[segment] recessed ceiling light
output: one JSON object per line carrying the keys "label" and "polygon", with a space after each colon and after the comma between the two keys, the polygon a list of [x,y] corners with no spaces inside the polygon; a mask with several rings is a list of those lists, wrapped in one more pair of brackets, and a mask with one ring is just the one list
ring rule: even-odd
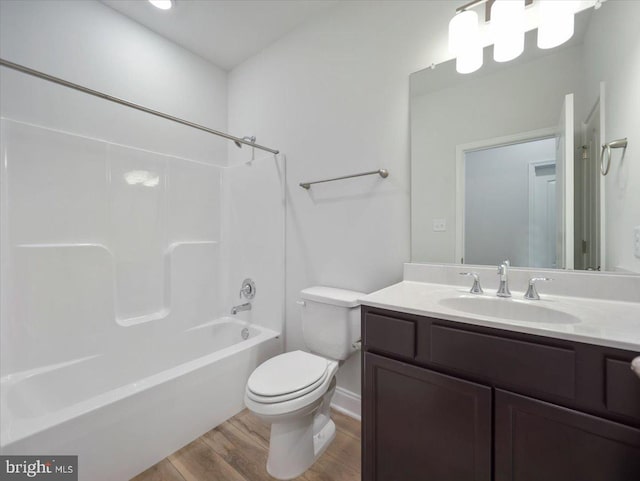
{"label": "recessed ceiling light", "polygon": [[154,6],[160,9],[165,10],[171,9],[173,5],[173,1],[171,0],[149,0],[150,3]]}

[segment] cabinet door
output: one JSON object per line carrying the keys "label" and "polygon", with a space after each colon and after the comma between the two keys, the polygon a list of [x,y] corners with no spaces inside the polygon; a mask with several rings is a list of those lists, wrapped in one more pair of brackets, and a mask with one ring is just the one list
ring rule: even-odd
{"label": "cabinet door", "polygon": [[640,430],[576,411],[496,389],[495,400],[495,457],[496,481],[625,481],[640,480]]}
{"label": "cabinet door", "polygon": [[371,354],[364,353],[363,400],[363,481],[491,481],[492,394],[490,387],[464,381],[421,368]]}

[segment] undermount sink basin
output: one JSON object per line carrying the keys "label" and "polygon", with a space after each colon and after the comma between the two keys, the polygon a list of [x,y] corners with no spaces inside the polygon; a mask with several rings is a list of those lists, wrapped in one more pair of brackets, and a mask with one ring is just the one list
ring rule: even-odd
{"label": "undermount sink basin", "polygon": [[439,304],[448,308],[463,312],[515,321],[555,324],[572,324],[579,323],[580,319],[568,313],[543,306],[533,304],[538,301],[528,301],[509,298],[488,297],[480,296],[474,297],[467,296],[463,297],[446,298],[439,301]]}

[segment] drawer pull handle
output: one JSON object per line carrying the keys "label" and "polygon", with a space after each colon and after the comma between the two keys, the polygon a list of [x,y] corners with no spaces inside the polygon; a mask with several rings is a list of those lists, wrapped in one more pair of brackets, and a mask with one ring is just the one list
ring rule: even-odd
{"label": "drawer pull handle", "polygon": [[640,356],[637,357],[631,361],[631,367],[632,371],[634,371],[637,376],[640,377]]}

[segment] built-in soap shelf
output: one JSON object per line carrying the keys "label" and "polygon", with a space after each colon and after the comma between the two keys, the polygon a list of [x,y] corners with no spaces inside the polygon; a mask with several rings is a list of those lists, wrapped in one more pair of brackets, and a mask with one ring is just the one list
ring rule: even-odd
{"label": "built-in soap shelf", "polygon": [[[117,317],[116,320],[121,326],[132,326],[148,322],[161,320],[166,318],[172,313],[172,305],[179,301],[173,298],[176,290],[172,288],[174,277],[176,277],[175,269],[177,269],[174,259],[176,255],[179,255],[179,251],[185,248],[200,248],[208,246],[215,247],[219,241],[209,240],[200,240],[198,241],[181,241],[170,243],[165,252],[164,260],[165,264],[165,269],[164,308],[141,316],[131,317]],[[199,263],[203,261],[200,255],[195,262]]]}
{"label": "built-in soap shelf", "polygon": [[211,240],[204,240],[200,241],[186,241],[174,242],[170,244],[167,249],[167,255],[169,255],[177,248],[183,246],[187,246],[210,245],[216,245],[220,242]]}
{"label": "built-in soap shelf", "polygon": [[103,249],[112,254],[108,247],[106,245],[98,243],[26,243],[22,244],[17,244],[16,247],[23,248],[72,248],[76,247],[85,248],[90,247],[99,248]]}
{"label": "built-in soap shelf", "polygon": [[169,307],[167,307],[157,311],[142,315],[142,316],[123,318],[116,316],[116,322],[120,325],[126,327],[164,319],[168,317],[171,311]]}
{"label": "built-in soap shelf", "polygon": [[[82,247],[92,247],[101,248],[111,253],[110,249],[106,245],[98,243],[26,243],[22,244],[17,244],[16,247],[23,248],[59,248]],[[203,240],[199,241],[182,241],[170,243],[167,249],[167,255],[170,255],[173,250],[177,247],[185,245],[213,245],[218,244],[218,241],[210,240]]]}
{"label": "built-in soap shelf", "polygon": [[[186,240],[170,243],[164,252],[164,256],[159,261],[164,263],[164,291],[161,302],[162,308],[137,316],[119,315],[116,282],[116,256],[106,245],[99,243],[26,243],[16,244],[15,248],[32,249],[42,252],[48,250],[83,250],[90,258],[85,257],[77,269],[81,271],[84,266],[102,266],[80,274],[90,276],[100,275],[111,277],[113,314],[118,325],[127,327],[167,318],[178,304],[178,310],[190,310],[185,305],[193,301],[191,293],[205,282],[213,282],[212,277],[216,275],[218,262],[216,248],[219,242],[214,240]],[[37,275],[41,278],[49,278],[52,282],[60,276],[58,271],[43,276],[43,271],[60,268],[58,254],[53,253],[40,260],[38,268],[29,270],[33,275]],[[27,278],[22,277],[23,286],[33,283]],[[87,249],[96,249],[93,254],[86,253]],[[28,254],[29,262],[34,262],[33,256]],[[215,252],[207,252],[213,248]],[[58,261],[53,261],[58,256]],[[210,273],[208,267],[212,268]]]}

